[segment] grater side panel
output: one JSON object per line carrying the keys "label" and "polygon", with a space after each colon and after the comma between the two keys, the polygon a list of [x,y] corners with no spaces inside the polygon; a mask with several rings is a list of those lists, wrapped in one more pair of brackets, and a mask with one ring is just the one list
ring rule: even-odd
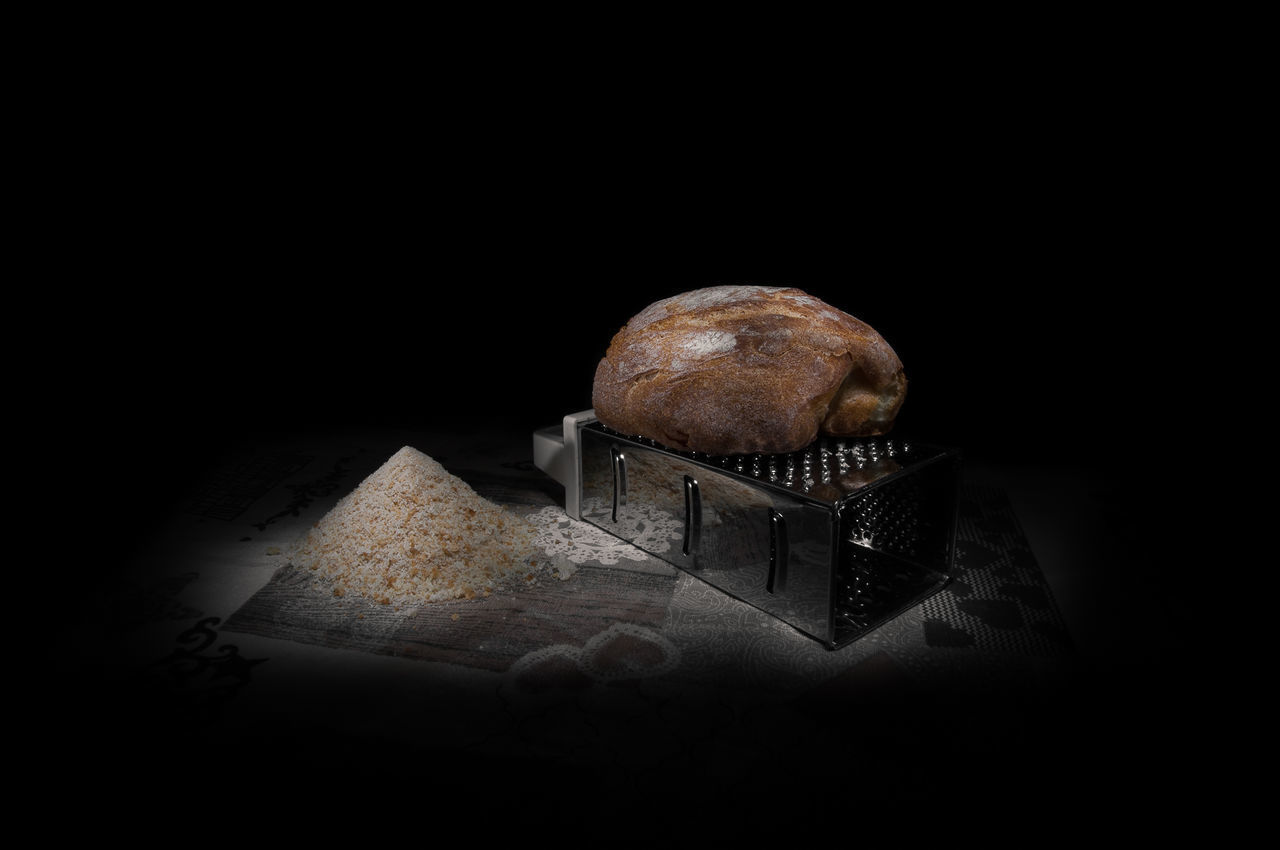
{"label": "grater side panel", "polygon": [[778,618],[833,649],[849,643],[946,586],[950,580],[959,492],[960,454],[956,450],[905,441],[865,440],[819,441],[804,451],[782,455],[715,457],[671,450],[641,438],[623,436],[588,418],[574,424],[578,457],[580,518]]}
{"label": "grater side panel", "polygon": [[777,617],[826,643],[831,637],[831,565],[833,558],[833,509],[761,486],[758,482],[700,465],[676,454],[620,440],[586,428],[581,434],[582,480],[581,518],[739,599]]}

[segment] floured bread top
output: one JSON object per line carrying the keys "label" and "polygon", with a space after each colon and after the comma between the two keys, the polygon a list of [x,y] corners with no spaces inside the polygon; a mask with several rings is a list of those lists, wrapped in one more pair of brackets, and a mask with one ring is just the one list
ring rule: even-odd
{"label": "floured bread top", "polygon": [[536,529],[528,522],[476,493],[468,484],[447,471],[440,463],[412,447],[404,446],[335,505],[295,546],[290,559],[294,565],[315,571],[317,578],[331,585],[334,595],[357,594],[385,604],[414,604],[486,596],[500,587],[533,581],[537,570]]}
{"label": "floured bread top", "polygon": [[794,451],[806,445],[822,433],[838,436],[869,436],[890,430],[907,388],[900,360],[884,339],[868,324],[797,288],[731,284],[694,290],[654,302],[631,318],[613,338],[594,375],[593,404],[598,420],[618,431],[649,437],[671,447],[717,454]]}

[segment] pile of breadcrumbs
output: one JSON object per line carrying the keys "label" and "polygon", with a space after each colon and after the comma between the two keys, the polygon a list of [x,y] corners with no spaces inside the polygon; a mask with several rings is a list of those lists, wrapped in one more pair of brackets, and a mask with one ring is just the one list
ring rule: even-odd
{"label": "pile of breadcrumbs", "polygon": [[468,484],[445,470],[436,460],[406,445],[335,505],[295,546],[289,556],[293,565],[314,571],[318,579],[332,586],[333,595],[358,594],[384,604],[412,604],[486,596],[503,585],[534,582],[539,567],[535,545],[536,530],[530,523],[480,496]]}

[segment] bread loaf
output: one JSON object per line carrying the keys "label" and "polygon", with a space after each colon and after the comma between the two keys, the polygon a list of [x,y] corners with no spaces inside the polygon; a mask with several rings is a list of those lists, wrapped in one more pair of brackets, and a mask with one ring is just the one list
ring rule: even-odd
{"label": "bread loaf", "polygon": [[867,324],[796,288],[737,285],[697,289],[655,302],[630,319],[613,338],[593,377],[593,406],[599,422],[619,432],[647,437],[671,448],[716,454],[793,452],[812,443],[820,433],[836,436],[872,436],[890,431],[905,396],[907,383],[899,357],[882,337]]}

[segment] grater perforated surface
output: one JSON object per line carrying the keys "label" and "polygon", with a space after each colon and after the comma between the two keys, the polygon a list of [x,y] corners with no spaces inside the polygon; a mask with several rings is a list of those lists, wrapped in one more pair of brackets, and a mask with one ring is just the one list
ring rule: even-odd
{"label": "grater perforated surface", "polygon": [[906,439],[888,437],[846,438],[821,437],[804,449],[787,453],[761,453],[730,455],[716,455],[672,449],[650,438],[618,433],[595,421],[587,427],[620,437],[650,448],[753,479],[758,482],[826,502],[838,501],[887,476],[911,466],[949,454],[947,449]]}

